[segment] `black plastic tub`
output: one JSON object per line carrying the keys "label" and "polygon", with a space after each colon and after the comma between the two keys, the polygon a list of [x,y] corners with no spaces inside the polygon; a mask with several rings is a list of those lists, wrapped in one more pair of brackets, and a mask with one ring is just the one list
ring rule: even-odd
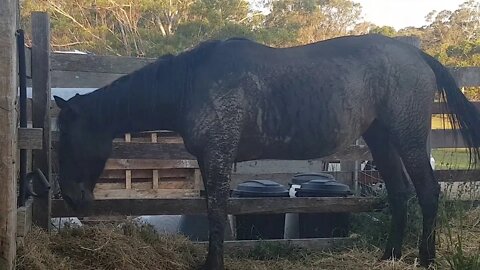
{"label": "black plastic tub", "polygon": [[291,184],[300,185],[309,181],[314,180],[335,180],[333,176],[331,174],[323,173],[300,173],[302,174],[297,174],[293,176],[291,180]]}
{"label": "black plastic tub", "polygon": [[[285,214],[247,214],[243,215],[235,215],[236,225],[236,232],[238,240],[280,239],[283,239],[285,222]],[[269,197],[289,197],[288,189],[282,185],[270,180],[251,180],[240,183],[234,191],[233,189],[232,197],[248,198]]]}
{"label": "black plastic tub", "polygon": [[[318,238],[341,237],[347,237],[349,232],[349,225],[350,213],[299,213],[299,238]],[[352,194],[348,186],[337,182],[332,178],[330,179],[320,179],[312,180],[303,183],[299,189],[297,189],[296,197],[345,197]]]}

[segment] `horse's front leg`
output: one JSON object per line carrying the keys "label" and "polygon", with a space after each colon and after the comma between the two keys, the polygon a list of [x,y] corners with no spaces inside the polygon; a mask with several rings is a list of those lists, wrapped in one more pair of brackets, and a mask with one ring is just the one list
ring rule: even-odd
{"label": "horse's front leg", "polygon": [[209,227],[209,246],[205,269],[214,270],[224,269],[224,259],[223,261],[224,250],[223,246],[224,240],[224,235],[227,218],[227,203],[229,196],[230,175],[233,162],[231,157],[222,150],[209,150],[210,153],[199,159],[203,179],[207,195],[207,204]]}

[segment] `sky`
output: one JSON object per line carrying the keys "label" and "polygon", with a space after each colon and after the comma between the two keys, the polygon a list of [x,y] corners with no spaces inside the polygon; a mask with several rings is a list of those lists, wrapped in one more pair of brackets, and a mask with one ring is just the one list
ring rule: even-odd
{"label": "sky", "polygon": [[444,10],[454,10],[467,0],[353,0],[353,2],[361,3],[362,7],[364,20],[369,21],[379,26],[388,25],[393,27],[397,30],[409,26],[413,26],[418,27],[426,25],[425,18],[427,14],[433,10],[439,11]]}

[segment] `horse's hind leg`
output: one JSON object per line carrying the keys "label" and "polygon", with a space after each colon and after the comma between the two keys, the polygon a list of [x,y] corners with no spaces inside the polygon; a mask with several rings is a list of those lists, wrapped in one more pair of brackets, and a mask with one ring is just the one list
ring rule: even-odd
{"label": "horse's hind leg", "polygon": [[426,136],[419,138],[417,133],[411,133],[409,137],[402,137],[399,141],[399,153],[407,171],[414,185],[422,212],[423,216],[423,233],[419,249],[421,266],[427,266],[434,262],[435,256],[435,229],[438,206],[438,199],[440,191],[440,187],[434,176],[426,146]]}
{"label": "horse's hind leg", "polygon": [[404,173],[402,163],[400,157],[391,142],[387,130],[376,120],[363,135],[363,137],[370,149],[372,156],[383,179],[386,185],[390,207],[392,214],[392,221],[386,247],[382,259],[400,258],[402,253],[402,244],[404,236],[407,214],[407,204],[406,204],[409,188],[408,180]]}
{"label": "horse's hind leg", "polygon": [[[433,91],[428,94],[428,98],[424,96],[426,92],[416,91],[415,99],[411,98],[404,102],[409,106],[400,106],[401,102],[397,102],[397,106],[391,106],[394,110],[394,114],[384,114],[382,122],[387,128],[391,136],[391,140],[402,160],[406,170],[414,186],[422,212],[423,218],[423,231],[419,251],[421,266],[429,266],[435,260],[435,229],[440,187],[434,176],[433,171],[431,167],[429,154],[427,152],[427,140],[428,134],[431,128],[430,113],[429,107],[433,98]],[[423,89],[429,89],[426,84]]]}

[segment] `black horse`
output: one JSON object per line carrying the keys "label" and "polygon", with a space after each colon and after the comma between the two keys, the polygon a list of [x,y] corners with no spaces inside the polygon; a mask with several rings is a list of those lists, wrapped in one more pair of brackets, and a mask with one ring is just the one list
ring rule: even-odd
{"label": "black horse", "polygon": [[163,129],[176,131],[183,137],[187,150],[198,159],[207,194],[209,229],[209,246],[206,269],[223,269],[223,239],[227,213],[226,208],[232,164],[241,161],[260,159],[306,159],[319,158],[336,152],[362,135],[387,186],[393,220],[383,259],[400,257],[406,219],[406,178],[402,169],[403,164],[415,187],[423,215],[423,234],[419,248],[421,265],[428,266],[435,258],[435,223],[438,205],[439,187],[431,168],[426,144],[431,122],[431,111],[435,93],[440,93],[448,102],[448,107],[454,115],[452,119],[460,130],[475,163],[479,155],[480,133],[480,114],[461,92],[448,70],[433,58],[415,47],[399,41],[378,35],[343,37],[293,48],[272,48],[244,39],[236,38],[223,41],[209,41],[175,56],[168,55],[89,94],[76,96],[67,101],[55,96],[56,103],[61,110],[58,121],[60,131],[59,154],[59,181],[63,198],[74,209],[87,207],[93,198],[92,192],[110,154],[113,138],[124,133]]}

